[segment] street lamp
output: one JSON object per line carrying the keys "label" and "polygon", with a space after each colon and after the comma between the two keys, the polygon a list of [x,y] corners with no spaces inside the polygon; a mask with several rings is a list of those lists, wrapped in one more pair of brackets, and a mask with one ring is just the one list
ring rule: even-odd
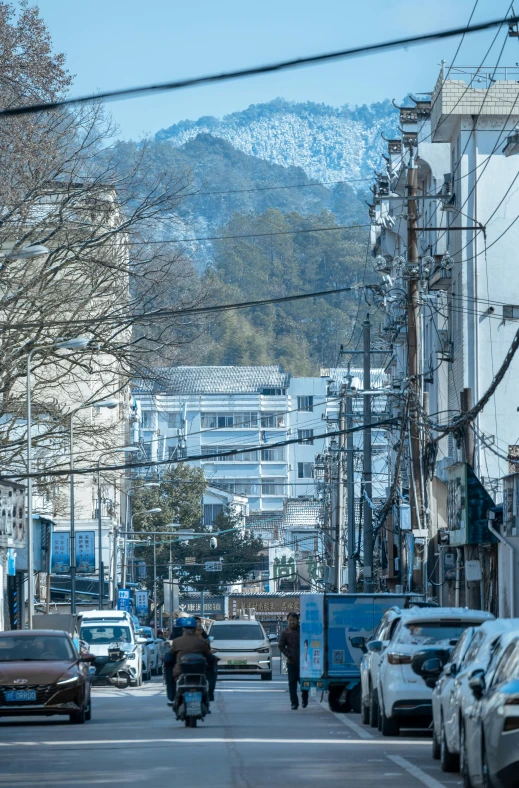
{"label": "street lamp", "polygon": [[[74,440],[73,427],[73,418],[78,411],[91,407],[103,408],[113,409],[119,405],[119,400],[115,399],[108,399],[93,403],[85,403],[78,407],[70,413],[70,567],[71,589],[71,614],[76,615],[76,560],[75,537],[75,520],[74,497],[74,451],[73,444]],[[67,347],[71,347],[70,343],[74,340],[69,340]],[[60,342],[57,346],[62,347],[64,343]],[[80,348],[83,346],[75,344],[76,347]],[[80,340],[76,340],[76,344]]]}
{"label": "street lamp", "polygon": [[[48,345],[32,347],[27,356],[26,381],[27,440],[27,471],[28,475],[27,494],[27,528],[26,539],[28,583],[28,628],[32,630],[32,625],[34,610],[34,571],[33,548],[32,493],[32,411],[30,379],[31,375],[31,362],[33,354],[48,349],[83,349],[88,346],[90,339],[82,337],[68,340],[58,340]],[[36,254],[32,254],[22,259],[29,259],[45,252],[40,251]]]}
{"label": "street lamp", "polygon": [[0,259],[11,260],[9,261],[20,260],[26,260],[33,259],[39,256],[45,255],[50,253],[50,251],[46,246],[39,244],[32,244],[20,249],[12,250],[4,254],[0,255]]}
{"label": "street lamp", "polygon": [[115,448],[101,453],[98,458],[97,469],[98,506],[97,507],[98,531],[98,543],[99,585],[99,610],[103,610],[103,597],[104,575],[104,569],[102,561],[102,522],[101,499],[101,459],[105,456],[116,452],[131,453],[138,451],[141,447],[131,445],[129,446]]}

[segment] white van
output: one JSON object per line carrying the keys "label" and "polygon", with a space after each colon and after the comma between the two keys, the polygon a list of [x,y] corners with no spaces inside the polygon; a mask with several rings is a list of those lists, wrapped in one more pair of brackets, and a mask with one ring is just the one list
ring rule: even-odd
{"label": "white van", "polygon": [[108,610],[83,611],[80,621],[80,639],[88,643],[90,652],[97,656],[108,656],[108,647],[115,642],[121,642],[127,658],[127,667],[130,674],[132,686],[141,686],[143,679],[143,646],[145,640],[136,636],[134,625],[131,615],[124,611]]}

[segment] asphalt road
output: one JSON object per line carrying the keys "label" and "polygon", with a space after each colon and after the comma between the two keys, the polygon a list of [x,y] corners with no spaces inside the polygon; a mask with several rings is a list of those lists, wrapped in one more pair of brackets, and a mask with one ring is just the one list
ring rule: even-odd
{"label": "asphalt road", "polygon": [[139,688],[125,690],[99,689],[94,690],[92,721],[80,727],[60,718],[0,719],[0,786],[49,788],[106,785],[189,788],[333,788],[346,785],[396,788],[457,786],[462,784],[460,775],[445,775],[430,755],[431,738],[423,734],[404,734],[395,739],[381,738],[378,732],[360,725],[359,715],[334,715],[314,697],[306,710],[291,711],[285,677],[275,674],[273,682],[263,682],[255,677],[228,678],[219,682],[211,714],[195,729],[187,729],[175,719],[166,702],[159,678]]}

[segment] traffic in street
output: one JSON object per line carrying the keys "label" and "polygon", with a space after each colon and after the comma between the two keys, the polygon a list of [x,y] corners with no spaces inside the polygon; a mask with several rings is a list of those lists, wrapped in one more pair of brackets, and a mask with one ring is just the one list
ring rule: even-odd
{"label": "traffic in street", "polygon": [[163,680],[159,676],[141,686],[126,689],[94,687],[92,691],[92,719],[83,726],[72,726],[62,718],[0,718],[0,784],[20,788],[47,788],[89,785],[147,785],[160,788],[170,785],[221,788],[259,788],[277,786],[315,787],[348,784],[353,786],[384,785],[402,788],[454,786],[463,784],[459,774],[442,774],[439,763],[430,758],[431,738],[427,732],[403,731],[398,738],[383,738],[378,731],[361,726],[360,715],[331,713],[325,698],[311,694],[307,709],[291,710],[286,674],[280,674],[279,659],[275,657],[272,681],[267,684],[258,677],[219,677],[210,715],[194,730],[186,729],[167,705]]}

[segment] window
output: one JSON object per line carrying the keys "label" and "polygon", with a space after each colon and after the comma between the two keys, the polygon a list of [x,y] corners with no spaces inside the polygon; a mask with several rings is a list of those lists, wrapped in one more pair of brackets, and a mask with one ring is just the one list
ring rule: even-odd
{"label": "window", "polygon": [[203,521],[203,525],[206,526],[212,525],[216,517],[223,512],[224,507],[223,504],[204,504]]}
{"label": "window", "polygon": [[261,462],[279,462],[285,460],[285,454],[284,447],[275,447],[267,449],[261,449]]}
{"label": "window", "polygon": [[152,429],[152,420],[153,412],[151,411],[142,411],[141,420],[141,424],[143,429]]}
{"label": "window", "polygon": [[[105,645],[114,642],[119,642],[132,643],[132,636],[129,628],[118,623],[113,624],[108,623],[99,624],[83,625],[80,630],[80,638],[85,641],[90,645]],[[122,618],[122,623],[127,623]]]}
{"label": "window", "polygon": [[302,429],[298,431],[298,443],[301,444],[313,445],[313,429]]}
{"label": "window", "polygon": [[224,489],[239,495],[259,495],[259,485],[256,479],[234,479],[236,480],[212,478],[212,483]]}
{"label": "window", "polygon": [[285,479],[277,477],[272,478],[266,478],[262,479],[261,490],[262,488],[262,495],[285,495]]}
{"label": "window", "polygon": [[436,621],[428,621],[412,622],[404,624],[399,633],[398,642],[402,644],[413,645],[431,645],[442,642],[452,643],[454,645],[467,627],[472,625],[475,622],[450,620]]}
{"label": "window", "polygon": [[262,391],[262,395],[265,396],[281,396],[285,395],[286,391],[286,389],[278,388],[264,388]]}
{"label": "window", "polygon": [[168,429],[176,428],[180,428],[182,420],[180,412],[171,412],[167,414]]}
{"label": "window", "polygon": [[216,429],[229,428],[258,428],[258,414],[255,412],[239,412],[237,413],[201,413],[201,424],[202,428]]}
{"label": "window", "polygon": [[299,411],[306,411],[313,412],[313,396],[297,396],[297,407]]}
{"label": "window", "polygon": [[279,428],[285,426],[285,413],[266,413],[261,415],[261,428]]}
{"label": "window", "polygon": [[206,461],[215,462],[258,462],[259,458],[259,453],[257,450],[247,451],[242,451],[241,447],[225,446],[205,446],[201,448],[202,460],[204,455],[217,455],[220,453],[232,451],[237,451],[237,453],[223,456],[215,456]]}
{"label": "window", "polygon": [[511,305],[503,305],[503,320],[515,320],[519,319],[519,306]]}
{"label": "window", "polygon": [[300,479],[309,478],[313,478],[313,474],[314,464],[310,462],[298,462],[298,478]]}

